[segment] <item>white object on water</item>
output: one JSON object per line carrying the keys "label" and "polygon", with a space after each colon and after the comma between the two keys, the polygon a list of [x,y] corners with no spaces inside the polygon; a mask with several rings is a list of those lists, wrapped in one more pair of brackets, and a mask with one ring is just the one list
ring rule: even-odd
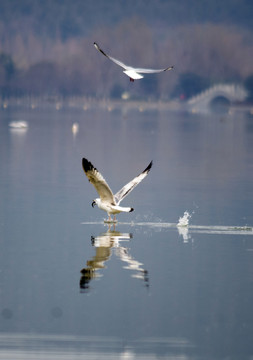
{"label": "white object on water", "polygon": [[79,124],[77,123],[73,123],[72,128],[72,132],[75,136],[78,132],[79,130]]}
{"label": "white object on water", "polygon": [[83,169],[88,179],[95,188],[98,193],[100,197],[92,201],[92,206],[98,205],[99,208],[107,212],[108,216],[108,222],[111,222],[111,214],[114,214],[114,222],[116,219],[115,214],[122,212],[132,212],[134,209],[130,207],[123,207],[119,206],[120,203],[124,198],[127,195],[145,178],[149,172],[152,166],[152,160],[144,171],[127,184],[120,190],[114,195],[112,191],[107,183],[103,177],[95,167],[87,159],[83,158],[82,163]]}
{"label": "white object on water", "polygon": [[124,72],[128,77],[129,75],[130,81],[138,80],[144,77],[140,74],[143,73],[151,74],[154,73],[158,73],[168,71],[173,69],[173,66],[161,69],[139,68],[135,68],[131,66],[129,66],[118,60],[108,55],[100,48],[96,42],[94,42],[94,45],[96,49],[100,52],[106,57],[124,69],[123,73]]}
{"label": "white object on water", "polygon": [[9,127],[17,129],[23,129],[28,128],[28,123],[25,121],[14,121],[9,123]]}
{"label": "white object on water", "polygon": [[177,226],[180,227],[187,227],[189,224],[189,219],[191,218],[191,214],[187,211],[185,211],[183,217],[181,217],[179,218]]}

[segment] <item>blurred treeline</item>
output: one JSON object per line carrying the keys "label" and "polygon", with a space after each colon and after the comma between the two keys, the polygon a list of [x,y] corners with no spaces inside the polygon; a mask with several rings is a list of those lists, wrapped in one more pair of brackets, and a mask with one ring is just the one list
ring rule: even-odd
{"label": "blurred treeline", "polygon": [[[0,92],[2,96],[44,95],[118,97],[125,91],[131,90],[131,96],[161,98],[178,97],[182,95],[186,98],[217,82],[233,82],[251,84],[253,71],[253,45],[252,28],[253,2],[244,0],[208,0],[204,1],[194,0],[166,0],[147,1],[99,0],[0,0]],[[130,85],[126,76],[121,73],[121,69],[98,53],[93,46],[94,41],[98,42],[103,49],[113,56],[133,66],[144,66],[157,68],[175,65],[175,69],[167,73],[149,76]]]}

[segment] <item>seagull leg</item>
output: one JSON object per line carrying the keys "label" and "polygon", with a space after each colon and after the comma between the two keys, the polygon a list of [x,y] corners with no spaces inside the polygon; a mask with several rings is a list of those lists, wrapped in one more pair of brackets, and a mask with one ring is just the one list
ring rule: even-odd
{"label": "seagull leg", "polygon": [[115,221],[118,221],[116,219],[116,215],[114,215],[113,221],[117,222]]}
{"label": "seagull leg", "polygon": [[134,82],[134,79],[130,77],[130,82]]}

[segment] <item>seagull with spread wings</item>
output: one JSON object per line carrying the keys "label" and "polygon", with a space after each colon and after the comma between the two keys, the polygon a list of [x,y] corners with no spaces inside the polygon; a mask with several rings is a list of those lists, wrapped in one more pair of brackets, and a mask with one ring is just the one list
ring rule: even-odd
{"label": "seagull with spread wings", "polygon": [[[88,179],[95,188],[98,193],[100,197],[95,199],[92,203],[92,208],[96,205],[101,209],[107,212],[108,216],[108,220],[105,222],[116,222],[116,218],[115,215],[122,212],[132,212],[134,209],[131,207],[125,207],[119,206],[120,202],[146,177],[150,170],[152,166],[152,160],[144,171],[127,184],[120,190],[114,195],[113,195],[112,191],[107,183],[103,177],[97,169],[85,158],[83,158],[82,163],[83,169]],[[111,214],[114,214],[114,220],[111,219]]]}
{"label": "seagull with spread wings", "polygon": [[124,69],[123,73],[124,72],[127,76],[129,76],[131,82],[135,82],[133,81],[139,79],[143,78],[143,74],[142,76],[141,73],[148,74],[154,73],[158,73],[168,71],[173,69],[173,66],[170,66],[166,68],[160,69],[139,68],[135,68],[131,66],[129,66],[125,64],[121,61],[114,58],[106,54],[99,46],[95,41],[94,44],[94,45],[96,49],[100,52],[106,57]]}

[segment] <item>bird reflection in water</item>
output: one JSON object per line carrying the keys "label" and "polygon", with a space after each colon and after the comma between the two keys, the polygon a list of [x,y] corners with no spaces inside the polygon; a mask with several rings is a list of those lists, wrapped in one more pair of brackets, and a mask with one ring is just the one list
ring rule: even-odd
{"label": "bird reflection in water", "polygon": [[102,276],[99,272],[99,270],[105,268],[105,262],[108,261],[112,254],[112,252],[122,260],[127,265],[122,268],[134,271],[131,277],[143,280],[146,287],[149,287],[148,271],[142,268],[143,264],[133,259],[129,253],[129,249],[120,245],[121,241],[128,241],[132,238],[132,234],[127,233],[123,233],[113,230],[109,229],[106,233],[102,233],[100,236],[94,237],[92,235],[91,240],[92,246],[96,247],[96,252],[94,256],[86,263],[87,266],[81,270],[80,289],[85,292],[89,290],[91,280]]}

